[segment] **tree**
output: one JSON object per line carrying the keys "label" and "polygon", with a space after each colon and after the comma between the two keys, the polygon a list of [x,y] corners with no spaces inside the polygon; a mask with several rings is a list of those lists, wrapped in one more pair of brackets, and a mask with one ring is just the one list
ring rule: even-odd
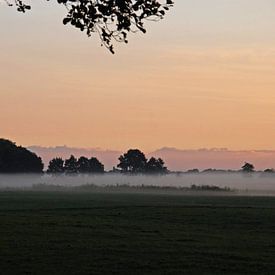
{"label": "tree", "polygon": [[0,173],[42,173],[44,166],[40,157],[39,157],[34,153],[23,147],[19,146],[12,142],[6,139],[0,139]]}
{"label": "tree", "polygon": [[78,172],[81,173],[104,173],[104,166],[98,159],[93,157],[89,159],[83,156],[78,159]]}
{"label": "tree", "polygon": [[83,156],[79,158],[77,162],[77,164],[78,172],[82,173],[86,173],[90,172],[90,170],[89,159],[85,157],[84,158]]}
{"label": "tree", "polygon": [[47,172],[50,173],[63,173],[65,168],[64,167],[64,160],[61,158],[56,158],[52,159],[49,163]]}
{"label": "tree", "polygon": [[93,157],[89,159],[86,157],[82,156],[78,159],[77,159],[72,155],[71,154],[70,158],[65,160],[65,161],[61,158],[55,158],[50,161],[49,164],[47,172],[50,173],[64,173],[64,172],[72,174],[77,173],[104,173],[104,166],[98,159]]}
{"label": "tree", "polygon": [[120,156],[119,159],[120,163],[116,166],[119,168],[121,168],[122,172],[137,173],[144,173],[147,161],[147,160],[144,154],[140,150],[136,149],[129,149],[128,152]]}
{"label": "tree", "polygon": [[193,169],[189,169],[191,170],[186,171],[186,173],[192,173],[196,174],[200,172],[199,169],[195,168]]}
{"label": "tree", "polygon": [[275,172],[273,168],[267,168],[269,169],[265,169],[264,172],[267,173],[274,173]]}
{"label": "tree", "polygon": [[243,172],[250,173],[256,171],[254,169],[254,165],[246,162],[242,167],[241,167]]}
{"label": "tree", "polygon": [[96,158],[93,157],[89,159],[89,170],[90,168],[89,172],[92,173],[104,173],[104,165]]}
{"label": "tree", "polygon": [[71,154],[70,158],[65,160],[64,171],[67,173],[77,173],[78,171],[78,163],[76,158],[72,155]]}
{"label": "tree", "polygon": [[[63,20],[63,24],[70,24],[74,27],[86,33],[89,36],[94,33],[98,34],[103,45],[114,54],[113,41],[128,43],[128,33],[140,31],[145,33],[144,22],[145,20],[158,21],[162,19],[167,11],[174,5],[173,0],[57,0],[58,3],[64,5],[68,11],[67,15]],[[31,6],[24,3],[24,0],[3,0],[10,6],[16,5],[18,12],[25,12],[31,9]]]}
{"label": "tree", "polygon": [[167,167],[164,166],[164,161],[160,158],[157,159],[153,157],[151,157],[146,164],[145,171],[146,173],[155,174],[164,174],[168,172]]}

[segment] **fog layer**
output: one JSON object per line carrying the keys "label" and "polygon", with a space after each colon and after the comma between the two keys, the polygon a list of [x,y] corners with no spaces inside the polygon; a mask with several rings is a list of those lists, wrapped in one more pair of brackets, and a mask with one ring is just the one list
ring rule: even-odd
{"label": "fog layer", "polygon": [[51,175],[28,175],[24,174],[12,175],[0,175],[0,190],[13,189],[27,189],[37,185],[71,187],[75,187],[85,185],[95,185],[100,187],[121,185],[136,186],[142,186],[175,187],[175,188],[184,187],[189,187],[192,185],[202,185],[217,186],[223,188],[227,187],[232,190],[239,191],[243,194],[244,193],[254,192],[260,194],[275,195],[275,175],[264,173],[253,173],[249,174],[237,173],[202,173],[198,174],[170,174],[162,176],[153,176],[137,175],[133,176],[117,174],[93,175],[76,175],[72,176],[66,175],[57,176]]}

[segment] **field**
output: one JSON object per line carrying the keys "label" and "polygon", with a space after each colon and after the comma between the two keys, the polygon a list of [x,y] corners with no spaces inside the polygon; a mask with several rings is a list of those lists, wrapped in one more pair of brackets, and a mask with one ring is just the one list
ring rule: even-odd
{"label": "field", "polygon": [[275,274],[275,198],[271,197],[211,196],[187,196],[177,195],[98,192],[59,192],[13,191],[11,192],[0,192],[0,260],[1,274],[145,274]]}

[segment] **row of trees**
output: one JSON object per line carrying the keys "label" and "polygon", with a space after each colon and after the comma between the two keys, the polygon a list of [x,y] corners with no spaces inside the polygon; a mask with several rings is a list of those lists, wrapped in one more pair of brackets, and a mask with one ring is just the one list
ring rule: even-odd
{"label": "row of trees", "polygon": [[98,159],[93,157],[89,159],[83,156],[82,156],[78,159],[76,159],[72,154],[71,157],[65,160],[65,161],[61,158],[55,158],[50,161],[49,164],[47,172],[50,173],[71,173],[69,174],[76,173],[104,173],[104,166]]}
{"label": "row of trees", "polygon": [[[253,164],[249,163],[246,162],[242,167],[242,171],[248,173],[250,173],[255,172],[255,168]],[[266,173],[274,173],[275,171],[274,169],[270,168],[266,169],[263,171]]]}
{"label": "row of trees", "polygon": [[[17,145],[12,141],[5,139],[0,139],[0,173],[43,173],[44,165],[41,158],[34,153],[23,147]],[[133,174],[140,173],[163,174],[167,173],[168,171],[162,159],[153,157],[148,160],[140,150],[136,149],[132,149],[119,157],[119,164],[112,171]],[[77,159],[75,156],[71,155],[70,158],[64,160],[58,157],[51,160],[49,163],[47,171],[49,173],[66,173],[70,174],[79,173],[104,173],[104,166],[97,158],[93,157],[89,158],[82,156]]]}
{"label": "row of trees", "polygon": [[[167,168],[164,165],[164,161],[158,157],[158,159],[153,157],[148,160],[145,156],[140,150],[136,149],[132,149],[119,157],[119,164],[117,165],[118,169],[113,169],[114,172],[119,172],[132,174],[143,173],[160,174],[164,174],[168,172]],[[65,173],[69,174],[80,173],[104,173],[104,166],[98,159],[93,157],[89,159],[83,156],[77,159],[72,154],[71,157],[65,160],[61,158],[55,158],[50,161],[47,172],[50,173]]]}
{"label": "row of trees", "polygon": [[[246,162],[243,165],[240,170],[231,170],[215,169],[209,168],[201,171],[198,169],[192,169],[188,170],[185,172],[184,173],[194,174],[199,173],[233,173],[240,172],[247,173],[260,172],[271,173],[275,173],[275,170],[271,168],[266,169],[262,171],[256,171],[254,165],[250,163]],[[180,173],[182,172],[178,172],[176,173]]]}
{"label": "row of trees", "polygon": [[[8,140],[4,139],[0,139],[0,173],[42,173],[44,166],[41,158],[34,153],[23,147],[19,146]],[[132,174],[144,173],[147,174],[165,174],[169,172],[164,162],[161,158],[153,158],[147,159],[144,153],[137,149],[131,149],[119,157],[119,161],[117,168],[113,168],[113,172]],[[49,163],[47,171],[49,173],[65,173],[69,174],[78,173],[104,173],[104,166],[97,158],[93,157],[89,158],[82,156],[78,159],[73,155],[69,158],[64,160],[58,157],[51,160]],[[241,168],[241,172],[249,173],[256,172],[253,164],[246,162]],[[208,169],[202,172],[227,172],[222,170]],[[200,173],[198,169],[188,170],[188,173]],[[267,169],[263,172],[270,173],[274,173],[274,169]]]}

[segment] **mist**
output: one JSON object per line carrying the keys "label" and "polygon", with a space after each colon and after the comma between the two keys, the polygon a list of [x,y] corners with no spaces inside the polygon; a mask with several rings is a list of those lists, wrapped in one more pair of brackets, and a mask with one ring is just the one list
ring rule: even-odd
{"label": "mist", "polygon": [[258,195],[266,195],[275,196],[275,175],[264,173],[253,173],[249,174],[239,173],[206,173],[190,174],[186,173],[178,174],[171,174],[159,176],[137,175],[131,175],[113,174],[98,175],[79,174],[79,175],[57,175],[42,174],[44,175],[32,174],[0,175],[0,190],[23,190],[37,188],[37,186],[71,188],[85,186],[108,187],[112,186],[115,187],[125,186],[134,187],[159,187],[180,188],[187,188],[192,185],[203,186],[217,186],[221,188],[229,188],[236,194],[249,195],[253,194]]}

